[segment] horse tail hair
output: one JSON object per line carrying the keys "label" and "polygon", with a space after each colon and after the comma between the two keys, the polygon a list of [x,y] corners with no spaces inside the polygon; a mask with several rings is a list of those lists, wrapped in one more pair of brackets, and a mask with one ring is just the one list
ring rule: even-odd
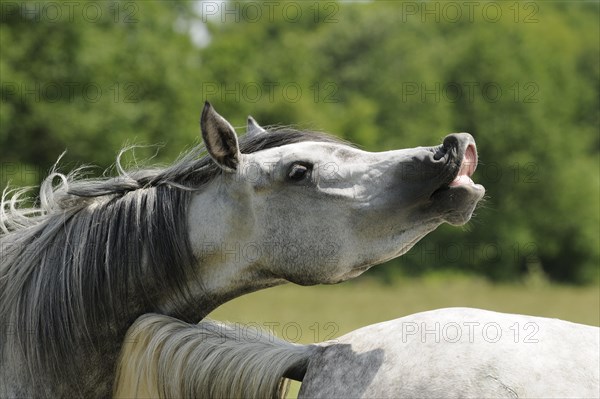
{"label": "horse tail hair", "polygon": [[114,398],[243,398],[284,398],[289,387],[289,378],[301,380],[305,372],[310,357],[321,349],[314,345],[301,345],[287,342],[276,337],[269,332],[250,326],[238,326],[205,319],[195,326],[164,315],[148,314],[137,319],[127,332],[118,362],[114,390]]}

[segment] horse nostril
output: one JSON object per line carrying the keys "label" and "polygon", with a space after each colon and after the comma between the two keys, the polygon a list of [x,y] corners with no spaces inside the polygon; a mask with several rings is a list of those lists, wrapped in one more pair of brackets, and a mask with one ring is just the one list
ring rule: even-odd
{"label": "horse nostril", "polygon": [[444,145],[439,145],[435,151],[433,158],[436,162],[437,161],[441,159],[446,155],[446,151],[443,146]]}
{"label": "horse nostril", "polygon": [[452,149],[457,149],[459,146],[459,139],[457,135],[453,134],[445,137],[443,143],[443,147],[445,152]]}
{"label": "horse nostril", "polygon": [[438,147],[434,155],[434,160],[440,160],[448,154],[452,156],[456,156],[459,146],[460,141],[458,136],[454,134],[444,137],[443,144]]}

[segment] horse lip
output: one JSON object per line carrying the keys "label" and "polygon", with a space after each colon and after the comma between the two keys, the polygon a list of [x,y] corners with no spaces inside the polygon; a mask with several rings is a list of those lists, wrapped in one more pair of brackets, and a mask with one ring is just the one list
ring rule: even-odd
{"label": "horse lip", "polygon": [[478,158],[476,149],[475,144],[469,143],[466,147],[463,155],[461,159],[461,163],[460,167],[455,175],[453,179],[449,184],[450,187],[456,186],[464,184],[475,184],[471,178],[477,168]]}
{"label": "horse lip", "polygon": [[456,163],[452,162],[449,167],[453,169],[453,173],[451,173],[448,179],[437,189],[432,193],[431,197],[434,197],[439,192],[448,190],[454,187],[466,186],[476,187],[480,185],[475,184],[471,178],[477,168],[478,162],[478,156],[475,143],[470,141],[465,147],[462,154],[455,159],[460,162],[460,166],[456,167]]}

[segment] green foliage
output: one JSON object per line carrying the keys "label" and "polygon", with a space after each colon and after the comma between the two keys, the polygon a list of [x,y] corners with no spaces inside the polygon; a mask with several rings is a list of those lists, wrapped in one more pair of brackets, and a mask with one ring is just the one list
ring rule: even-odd
{"label": "green foliage", "polygon": [[[185,88],[199,67],[200,57],[187,34],[174,31],[174,21],[179,18],[188,2],[144,2],[134,3],[104,2],[92,3],[94,7],[84,8],[84,2],[2,2],[1,37],[2,101],[0,140],[0,158],[4,165],[20,162],[38,166],[40,179],[64,150],[68,150],[66,161],[91,162],[105,167],[113,163],[116,152],[127,142],[153,144],[174,139],[168,135],[173,131],[189,130],[197,119],[194,95]],[[2,179],[19,183],[23,180],[21,175],[5,172]]]}
{"label": "green foliage", "polygon": [[[0,29],[2,101],[0,112],[0,183],[31,184],[39,180],[64,149],[68,149],[66,161],[108,166],[123,143],[167,143],[158,160],[169,160],[196,139],[198,114],[203,100],[208,99],[238,127],[250,113],[262,124],[290,124],[333,132],[371,151],[439,143],[447,132],[468,131],[477,138],[481,163],[474,179],[487,187],[487,198],[472,222],[464,229],[441,227],[403,257],[375,270],[386,280],[399,271],[414,275],[433,269],[459,269],[502,281],[527,276],[526,281],[598,282],[600,252],[600,179],[599,4],[594,2],[561,3],[549,2],[384,2],[355,3],[313,2],[254,2],[201,2],[98,2],[104,17],[91,19],[80,11],[51,21],[43,12],[44,2],[22,2],[16,9],[3,6]],[[211,38],[206,47],[195,47],[187,30],[203,25]],[[94,97],[93,87],[99,87],[103,95]],[[40,13],[23,13],[24,6]]]}

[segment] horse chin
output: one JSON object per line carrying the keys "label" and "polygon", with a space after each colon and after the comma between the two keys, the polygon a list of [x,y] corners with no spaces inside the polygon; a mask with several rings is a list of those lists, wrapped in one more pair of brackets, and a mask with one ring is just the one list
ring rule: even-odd
{"label": "horse chin", "polygon": [[449,224],[458,226],[466,224],[470,219],[478,203],[483,197],[485,193],[484,186],[477,184],[464,184],[440,189],[433,194],[431,198],[433,201],[433,211],[441,216],[442,219]]}

